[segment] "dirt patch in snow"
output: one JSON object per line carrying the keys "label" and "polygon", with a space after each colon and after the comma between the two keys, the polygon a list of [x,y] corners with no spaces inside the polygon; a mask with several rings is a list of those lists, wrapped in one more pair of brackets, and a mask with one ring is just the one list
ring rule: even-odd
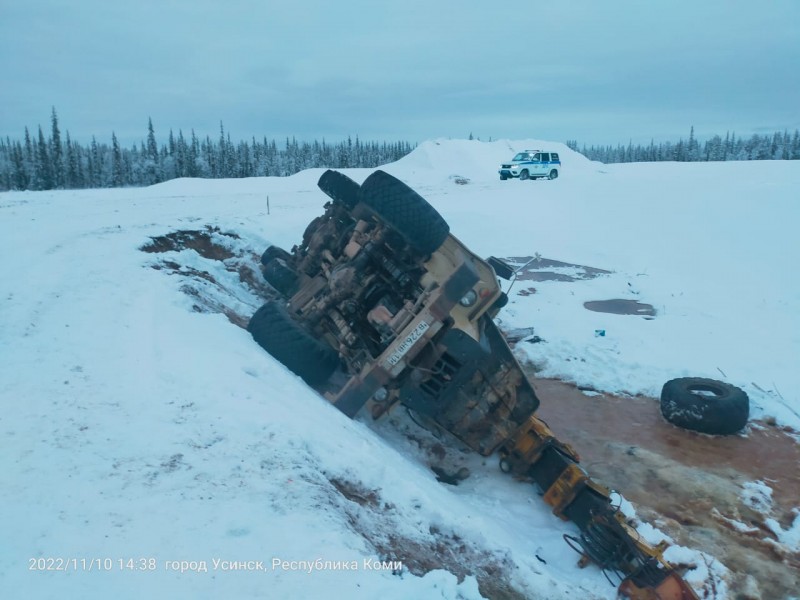
{"label": "dirt patch in snow", "polygon": [[[477,547],[452,531],[445,531],[434,525],[428,526],[428,531],[414,537],[400,535],[400,527],[392,527],[392,521],[399,517],[395,506],[382,500],[379,490],[365,488],[361,483],[340,478],[328,478],[331,484],[346,502],[339,505],[347,514],[351,526],[374,548],[381,561],[402,562],[403,568],[415,575],[422,576],[433,570],[444,569],[455,575],[461,581],[468,575],[475,576],[480,591],[483,596],[492,600],[533,600],[529,594],[516,590],[506,576],[515,569],[514,562],[507,555],[499,555]],[[383,524],[377,527],[376,522]],[[400,572],[392,573],[399,576]]]}
{"label": "dirt patch in snow", "polygon": [[205,258],[222,261],[235,256],[232,251],[213,239],[214,235],[228,237],[232,239],[240,239],[237,234],[230,232],[222,232],[218,227],[206,226],[204,230],[180,230],[161,236],[151,238],[151,241],[140,248],[143,252],[156,253],[162,253],[172,251],[180,251],[186,249],[192,249]]}
{"label": "dirt patch in snow", "polygon": [[[779,543],[774,532],[764,523],[767,517],[775,518],[784,529],[790,526],[800,499],[800,446],[793,437],[796,433],[762,423],[751,423],[743,436],[710,436],[677,428],[661,418],[658,399],[637,397],[620,397],[604,394],[586,395],[575,386],[558,381],[533,378],[541,403],[538,413],[562,440],[571,444],[580,454],[582,463],[593,478],[622,494],[636,505],[640,516],[653,523],[682,545],[702,550],[716,557],[736,574],[731,588],[740,599],[760,596],[737,594],[748,586],[748,575],[756,579],[762,598],[778,599],[791,597],[800,586],[800,556]],[[766,512],[753,509],[754,502],[748,500],[745,482],[761,481],[772,490],[772,501]]]}
{"label": "dirt patch in snow", "polygon": [[610,275],[611,271],[549,259],[537,255],[533,257],[508,257],[503,260],[518,269],[516,279],[522,281],[560,281],[569,282],[592,279],[604,275]]}
{"label": "dirt patch in snow", "polygon": [[[184,281],[179,289],[193,300],[192,311],[203,313],[220,313],[226,316],[230,322],[245,329],[254,309],[249,294],[259,299],[272,297],[276,294],[264,281],[260,273],[259,256],[246,246],[238,234],[221,230],[217,227],[207,225],[202,229],[177,231],[151,238],[149,242],[140,247],[141,251],[151,254],[163,255],[149,264],[151,268],[179,277]],[[188,260],[178,254],[185,250],[192,250],[199,256],[199,260]]]}

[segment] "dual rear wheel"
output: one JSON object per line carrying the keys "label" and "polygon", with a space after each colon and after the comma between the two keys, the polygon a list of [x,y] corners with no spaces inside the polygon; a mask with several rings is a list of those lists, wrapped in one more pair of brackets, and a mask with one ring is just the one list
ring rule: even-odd
{"label": "dual rear wheel", "polygon": [[[321,190],[334,200],[342,202],[349,211],[361,202],[368,211],[398,233],[421,256],[426,257],[438,248],[449,234],[449,226],[437,211],[422,197],[400,180],[380,170],[371,174],[361,186],[340,172],[328,170],[321,177],[318,184]],[[339,353],[329,343],[310,332],[302,322],[295,319],[280,301],[270,301],[263,305],[249,321],[248,329],[257,343],[276,359],[311,386],[321,385],[330,377],[339,365]],[[262,257],[264,278],[287,300],[298,290],[299,276],[292,268],[292,254],[274,246],[267,249]]]}

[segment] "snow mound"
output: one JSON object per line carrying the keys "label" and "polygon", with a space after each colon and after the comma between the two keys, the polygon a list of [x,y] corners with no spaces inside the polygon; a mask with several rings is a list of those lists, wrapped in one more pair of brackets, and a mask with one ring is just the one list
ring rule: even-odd
{"label": "snow mound", "polygon": [[570,149],[563,143],[532,139],[518,140],[501,140],[490,142],[483,142],[476,140],[439,139],[423,142],[408,155],[387,166],[386,170],[402,178],[417,179],[424,175],[438,181],[449,177],[458,176],[474,181],[493,181],[499,179],[498,170],[500,163],[509,161],[517,152],[528,149],[537,149],[558,152],[564,169],[568,171],[593,169],[600,163],[594,163],[582,155]]}

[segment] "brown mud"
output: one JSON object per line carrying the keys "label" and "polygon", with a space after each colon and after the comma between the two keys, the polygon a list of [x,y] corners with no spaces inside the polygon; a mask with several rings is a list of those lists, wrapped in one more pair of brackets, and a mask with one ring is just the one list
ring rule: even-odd
{"label": "brown mud", "polygon": [[[563,382],[533,377],[533,382],[542,404],[536,414],[545,421],[561,440],[570,444],[580,454],[582,465],[595,480],[619,492],[636,506],[639,516],[655,525],[681,545],[702,550],[717,558],[734,573],[730,586],[733,598],[752,598],[777,599],[791,597],[800,586],[800,556],[777,543],[776,535],[763,522],[768,515],[787,529],[796,515],[791,510],[800,507],[800,449],[795,432],[757,422],[750,424],[743,434],[731,436],[710,436],[681,429],[666,422],[660,414],[659,400],[642,397],[619,397],[607,394],[587,395],[574,386]],[[744,482],[762,481],[773,490],[771,511],[767,515],[752,508],[743,487]]]}

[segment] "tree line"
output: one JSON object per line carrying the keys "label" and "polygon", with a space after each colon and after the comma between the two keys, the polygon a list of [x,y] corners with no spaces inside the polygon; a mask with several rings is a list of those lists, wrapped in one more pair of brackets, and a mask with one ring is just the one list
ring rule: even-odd
{"label": "tree line", "polygon": [[[416,147],[408,142],[362,142],[357,136],[333,145],[324,141],[302,142],[288,138],[280,145],[273,139],[242,141],[234,144],[221,122],[219,138],[213,140],[208,136],[200,140],[193,130],[188,138],[179,130],[177,136],[170,128],[167,143],[157,144],[152,120],[148,119],[146,140],[125,149],[112,131],[110,144],[98,142],[93,135],[90,145],[83,145],[71,140],[68,130],[63,140],[55,108],[52,108],[49,134],[45,136],[41,126],[33,137],[25,127],[23,140],[0,139],[0,190],[38,190],[138,186],[145,186],[181,177],[218,178],[235,178],[261,176],[287,176],[309,168],[371,168],[399,160]],[[647,145],[579,146],[577,140],[567,141],[567,146],[593,160],[605,163],[665,161],[800,160],[800,132],[776,132],[770,135],[753,135],[747,138],[729,132],[723,137],[716,135],[702,143],[697,140],[692,126],[687,141],[653,143]]]}
{"label": "tree line", "polygon": [[260,176],[287,176],[308,168],[323,167],[327,168],[374,167],[396,161],[411,152],[414,146],[408,142],[363,142],[356,136],[335,144],[323,141],[303,142],[288,138],[280,145],[273,139],[253,139],[233,143],[221,122],[219,139],[199,138],[193,131],[187,138],[180,129],[176,135],[170,129],[167,143],[158,144],[152,122],[149,118],[146,140],[127,148],[122,147],[112,131],[110,144],[98,142],[93,135],[90,145],[83,145],[71,139],[68,130],[63,140],[57,114],[53,107],[49,132],[46,136],[40,125],[36,135],[32,135],[26,126],[22,140],[0,139],[0,190],[38,190],[136,186],[145,186],[181,177],[218,178],[236,178]]}
{"label": "tree line", "polygon": [[787,131],[764,135],[753,134],[749,137],[737,137],[735,133],[727,133],[723,139],[720,135],[715,135],[701,144],[696,138],[692,127],[687,141],[680,139],[677,143],[665,142],[656,144],[652,141],[646,146],[633,144],[612,146],[579,146],[576,140],[567,141],[567,146],[592,160],[607,163],[671,161],[687,162],[708,161],[773,160],[800,160],[800,132],[796,129],[792,135]]}

